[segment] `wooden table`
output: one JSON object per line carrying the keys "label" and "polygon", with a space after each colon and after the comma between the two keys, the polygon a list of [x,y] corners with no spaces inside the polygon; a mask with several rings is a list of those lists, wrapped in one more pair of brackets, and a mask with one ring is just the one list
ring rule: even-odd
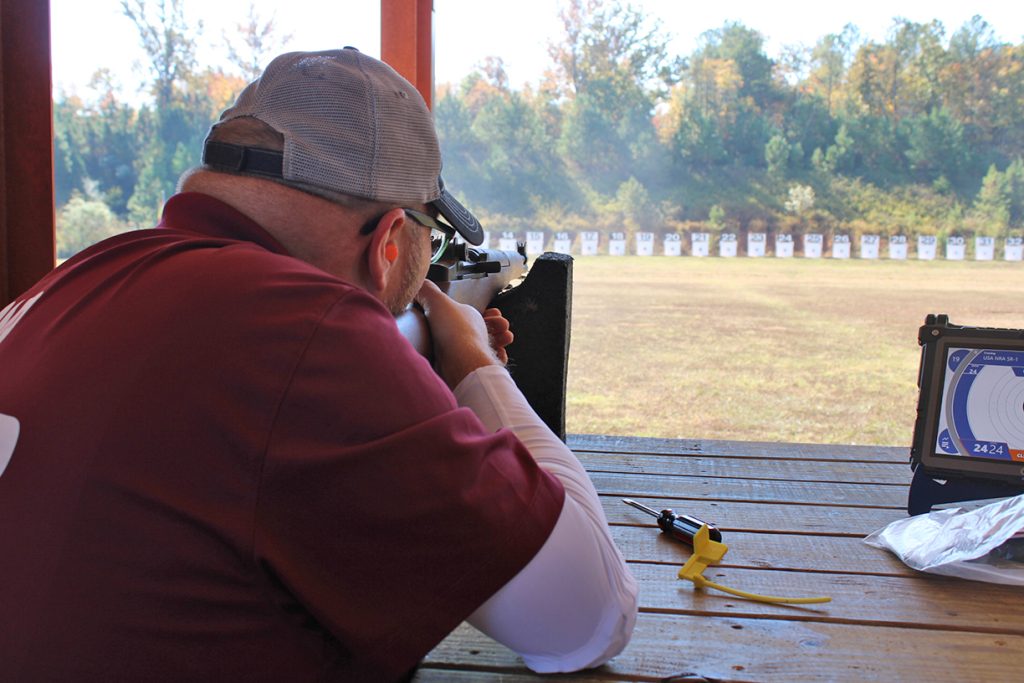
{"label": "wooden table", "polygon": [[[862,537],[904,516],[910,472],[905,448],[626,438],[577,435],[568,441],[592,476],[617,541],[640,584],[640,612],[633,638],[626,650],[603,668],[557,678],[576,681],[804,681],[1024,681],[1024,589],[915,573],[889,553],[863,544]],[[823,605],[781,606],[746,601],[712,590],[698,590],[675,575],[689,555],[688,547],[665,539],[647,516],[620,502],[625,495],[656,509],[667,507],[719,524],[730,550],[720,566],[708,568],[706,577],[729,586],[770,595],[796,596],[829,595],[834,601]],[[441,681],[523,681],[536,678],[515,654],[464,624],[427,656],[414,680],[423,683]]]}

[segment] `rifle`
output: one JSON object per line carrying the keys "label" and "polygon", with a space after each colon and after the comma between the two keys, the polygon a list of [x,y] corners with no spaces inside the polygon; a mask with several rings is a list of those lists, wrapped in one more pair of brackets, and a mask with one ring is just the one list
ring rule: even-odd
{"label": "rifle", "polygon": [[[461,243],[451,244],[440,261],[431,265],[427,276],[453,299],[482,311],[490,307],[499,308],[510,324],[516,340],[506,348],[509,373],[530,404],[549,428],[564,441],[565,437],[565,400],[571,316],[572,260],[570,256],[547,252],[538,257],[525,275],[527,263],[524,244],[519,243],[516,251],[480,249]],[[414,307],[401,314],[396,321],[401,332],[423,356],[432,359],[432,347],[429,326],[421,310]]]}

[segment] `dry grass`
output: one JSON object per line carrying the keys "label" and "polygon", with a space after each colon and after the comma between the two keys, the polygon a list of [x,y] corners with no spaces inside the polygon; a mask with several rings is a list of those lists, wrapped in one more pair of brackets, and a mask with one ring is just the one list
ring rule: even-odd
{"label": "dry grass", "polygon": [[910,445],[916,408],[919,353],[917,330],[928,312],[946,313],[958,324],[1024,328],[1024,265],[1004,262],[944,262],[721,258],[609,257],[577,257],[574,269],[574,303],[567,417],[569,432],[668,437],[887,445]]}

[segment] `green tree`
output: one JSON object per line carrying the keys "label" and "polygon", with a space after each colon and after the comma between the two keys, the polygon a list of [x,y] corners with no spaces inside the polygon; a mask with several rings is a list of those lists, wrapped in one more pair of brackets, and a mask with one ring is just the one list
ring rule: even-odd
{"label": "green tree", "polygon": [[943,46],[945,30],[941,22],[934,20],[928,23],[917,23],[902,19],[897,19],[891,32],[889,42],[894,48],[898,56],[894,65],[899,71],[892,80],[898,84],[901,94],[897,101],[897,111],[900,116],[909,116],[926,113],[942,105],[940,77],[948,57]]}
{"label": "green tree", "polygon": [[1024,159],[1019,157],[1008,166],[1005,173],[1007,188],[1010,200],[1010,225],[1015,228],[1024,227]]}
{"label": "green tree", "polygon": [[905,19],[896,19],[885,43],[867,43],[858,50],[849,72],[849,87],[863,108],[872,115],[897,121],[906,116],[928,112],[932,108],[941,105],[940,77],[947,59],[942,44],[945,30],[940,22],[935,21],[925,24],[911,22]]}
{"label": "green tree", "polygon": [[91,195],[106,202],[117,215],[124,215],[127,201],[133,191],[137,179],[136,164],[139,155],[151,136],[151,130],[146,121],[141,121],[133,108],[118,101],[114,93],[115,89],[109,71],[101,69],[93,77],[90,86],[96,96],[95,101],[87,103],[78,97],[65,97],[54,101],[54,129],[55,199],[58,207],[67,202],[73,192],[85,193],[88,184]]}
{"label": "green tree", "polygon": [[1000,118],[994,110],[998,101],[992,96],[1001,84],[1001,74],[1006,58],[1007,46],[999,44],[991,26],[979,16],[975,15],[951,36],[949,43],[949,60],[941,75],[944,104],[956,119],[962,122],[969,129],[976,129],[987,144],[991,133],[990,126]]}
{"label": "green tree", "polygon": [[134,24],[139,35],[141,46],[149,59],[148,66],[152,80],[152,90],[158,110],[177,100],[177,93],[185,87],[195,70],[196,60],[196,35],[202,31],[202,21],[193,28],[185,18],[183,0],[121,0],[122,13]]}
{"label": "green tree", "polygon": [[904,145],[898,133],[899,129],[898,122],[886,116],[864,114],[843,119],[851,142],[847,149],[848,173],[883,186],[896,185],[905,180],[906,160],[904,153]]}
{"label": "green tree", "polygon": [[640,12],[615,0],[609,3],[596,0],[570,0],[561,13],[563,40],[550,46],[550,53],[555,63],[554,78],[564,102],[560,145],[568,165],[602,192],[611,193],[632,174],[649,175],[656,146],[656,138],[652,120],[656,93],[663,83],[671,80],[671,65],[667,60],[667,39],[662,35],[658,24],[649,22]]}
{"label": "green tree", "polygon": [[169,196],[165,188],[159,167],[155,160],[156,151],[151,151],[140,160],[140,170],[137,182],[132,195],[127,204],[129,220],[136,227],[146,227],[155,224],[163,204]]}
{"label": "green tree", "polygon": [[805,150],[825,149],[834,142],[836,132],[835,121],[828,111],[824,99],[807,92],[802,84],[798,84],[786,94],[784,108],[772,115],[773,122],[781,123],[782,134],[792,144],[790,166],[794,172],[806,167]]}
{"label": "green tree", "polygon": [[119,101],[115,93],[117,89],[109,70],[101,69],[94,74],[90,85],[98,98],[97,104],[84,114],[87,132],[86,169],[88,177],[96,181],[100,195],[116,214],[123,217],[127,208],[127,202],[133,193],[138,174],[136,163],[139,155],[148,143],[153,132],[150,120],[142,120],[135,109]]}
{"label": "green tree", "polygon": [[955,184],[959,183],[961,175],[967,165],[970,152],[966,143],[962,124],[951,116],[947,109],[934,109],[927,114],[911,117],[905,123],[908,146],[906,154],[910,167],[915,174],[917,180],[931,183],[942,177]]}
{"label": "green tree", "polygon": [[254,2],[250,2],[245,20],[235,25],[236,31],[234,35],[224,34],[224,42],[227,48],[227,59],[238,69],[245,82],[251,82],[259,76],[269,60],[278,54],[292,39],[292,34],[281,34],[275,22],[276,16],[272,14],[269,19],[263,19],[256,10]]}
{"label": "green tree", "polygon": [[[472,205],[487,193],[479,168],[487,153],[485,143],[478,138],[473,128],[474,115],[467,103],[464,94],[448,87],[439,89],[435,101],[433,112],[444,164],[443,174],[448,184],[459,190]],[[475,74],[465,79],[480,78],[479,74]]]}
{"label": "green tree", "polygon": [[693,57],[693,62],[697,63],[704,60],[720,60],[731,62],[736,66],[740,82],[738,95],[742,98],[750,98],[754,106],[762,110],[769,109],[777,99],[772,77],[774,62],[764,53],[764,38],[760,33],[737,22],[726,22],[721,28],[705,32],[701,37],[702,46]]}
{"label": "green tree", "polygon": [[76,192],[58,213],[56,222],[57,242],[57,254],[59,258],[67,258],[95,243],[125,230],[127,225],[120,221],[103,201],[96,199],[88,199]]}
{"label": "green tree", "polygon": [[705,115],[694,109],[688,109],[679,118],[675,130],[671,134],[670,142],[673,162],[677,165],[673,177],[684,182],[691,177],[694,172],[705,173],[728,161],[728,153],[725,147],[718,121],[713,117]]}
{"label": "green tree", "polygon": [[691,168],[705,168],[727,161],[728,155],[725,145],[725,133],[731,129],[737,110],[741,78],[735,64],[729,60],[704,59],[690,62],[684,73],[684,80],[673,88],[663,136],[670,141],[673,161],[683,161],[680,179],[684,180]]}
{"label": "green tree", "polygon": [[975,215],[989,221],[1001,230],[1024,227],[1024,160],[1019,158],[1007,166],[1003,172],[999,172],[995,166],[991,166],[984,179],[974,205]]}
{"label": "green tree", "polygon": [[63,97],[54,103],[53,115],[54,123],[54,173],[55,201],[58,207],[67,202],[75,191],[83,192],[87,176],[85,156],[88,152],[87,134],[82,101],[76,97]]}
{"label": "green tree", "polygon": [[770,177],[780,180],[785,177],[791,154],[791,147],[783,135],[775,135],[769,141],[765,147],[765,159]]}
{"label": "green tree", "polygon": [[661,222],[660,217],[648,191],[641,182],[631,176],[628,180],[621,184],[617,190],[615,205],[623,217],[623,222],[627,230],[631,232],[654,230]]}
{"label": "green tree", "polygon": [[765,146],[769,141],[773,127],[770,118],[773,111],[784,99],[774,86],[772,79],[773,62],[764,54],[764,40],[761,34],[738,23],[731,22],[716,30],[706,32],[701,39],[703,44],[688,62],[686,76],[692,85],[695,96],[695,104],[704,116],[713,115],[726,151],[732,160],[750,166],[757,166],[763,163]]}
{"label": "green tree", "polygon": [[843,170],[850,155],[854,142],[845,124],[841,124],[834,139],[834,144],[830,145],[826,153],[830,163],[835,170]]}
{"label": "green tree", "polygon": [[183,171],[199,162],[202,141],[216,113],[207,87],[211,73],[197,74],[196,69],[196,37],[203,29],[200,21],[193,27],[185,18],[183,0],[121,0],[122,11],[136,26],[142,48],[148,56],[154,105],[152,112],[154,132],[145,151],[139,154],[138,181],[128,204],[129,213],[133,221],[143,224],[155,221],[158,215],[159,201],[173,194],[177,179]]}
{"label": "green tree", "polygon": [[487,203],[493,210],[505,213],[528,213],[540,203],[554,204],[567,195],[567,183],[560,160],[556,155],[554,141],[549,138],[535,108],[525,95],[517,92],[507,92],[502,96],[493,98],[483,107],[473,123],[473,130],[477,140],[486,141],[487,152],[480,169],[487,192]]}
{"label": "green tree", "polygon": [[820,147],[815,149],[812,158],[812,166],[820,173],[829,175],[847,168],[853,142],[846,125],[842,123],[832,143],[823,151]]}
{"label": "green tree", "polygon": [[840,34],[828,34],[820,39],[811,51],[811,66],[807,81],[809,88],[825,102],[828,115],[833,115],[841,98],[844,83],[855,45],[859,42],[859,30],[853,25],[848,23]]}
{"label": "green tree", "polygon": [[1017,228],[1024,227],[1024,160],[1017,159],[1003,172],[999,171],[995,165],[991,165],[985,176],[973,206],[973,216],[995,232],[1005,231],[1008,227]]}
{"label": "green tree", "polygon": [[458,190],[474,208],[506,216],[531,217],[542,206],[553,207],[571,201],[574,193],[546,119],[548,101],[527,88],[518,92],[511,89],[501,59],[492,58],[487,60],[456,89],[445,87],[440,90],[434,112],[435,121],[445,163],[445,176],[450,185]]}
{"label": "green tree", "polygon": [[708,215],[708,225],[714,230],[719,232],[724,229],[726,222],[726,213],[722,206],[718,204],[711,206]]}
{"label": "green tree", "polygon": [[1024,153],[1024,44],[1013,45],[998,43],[990,26],[979,17],[975,17],[955,33],[950,43],[950,61],[943,73],[943,83],[946,105],[957,119],[965,125],[965,136],[977,159],[974,171],[979,174],[990,163],[1006,164]]}

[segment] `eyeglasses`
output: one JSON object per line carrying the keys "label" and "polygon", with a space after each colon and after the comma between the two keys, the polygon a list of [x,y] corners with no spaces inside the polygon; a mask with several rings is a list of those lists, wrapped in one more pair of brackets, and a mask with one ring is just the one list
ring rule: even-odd
{"label": "eyeglasses", "polygon": [[430,263],[435,263],[441,259],[449,243],[455,235],[455,229],[427,214],[410,209],[403,209],[406,215],[418,224],[430,229],[431,253]]}

